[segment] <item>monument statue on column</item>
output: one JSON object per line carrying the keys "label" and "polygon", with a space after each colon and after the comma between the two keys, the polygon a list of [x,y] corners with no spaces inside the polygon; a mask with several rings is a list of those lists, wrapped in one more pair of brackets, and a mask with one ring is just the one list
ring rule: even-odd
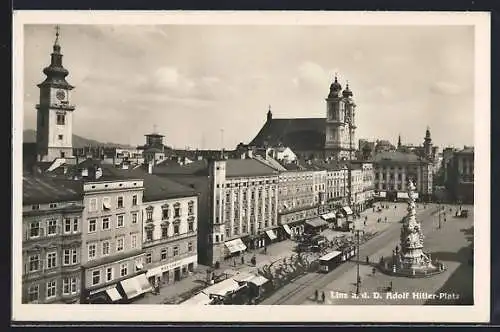
{"label": "monument statue on column", "polygon": [[416,205],[415,201],[417,196],[416,191],[416,186],[410,178],[407,185],[408,198],[408,213],[404,220],[401,230],[400,243],[400,249],[396,248],[393,252],[391,264],[387,265],[388,272],[399,275],[414,277],[428,276],[434,274],[444,271],[444,267],[441,263],[439,267],[433,264],[429,256],[424,253],[424,237],[421,226],[416,217]]}

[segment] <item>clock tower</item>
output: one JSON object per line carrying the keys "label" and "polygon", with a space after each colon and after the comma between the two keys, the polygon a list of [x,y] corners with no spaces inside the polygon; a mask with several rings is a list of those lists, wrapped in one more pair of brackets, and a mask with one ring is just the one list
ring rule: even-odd
{"label": "clock tower", "polygon": [[70,73],[62,66],[62,59],[61,48],[59,44],[59,28],[57,25],[56,30],[56,36],[51,57],[51,64],[42,71],[46,75],[46,79],[38,85],[40,92],[39,104],[36,105],[37,113],[37,137],[36,137],[38,160],[51,162],[58,158],[71,158],[73,153],[72,140],[72,117],[75,106],[71,104],[71,92],[74,87],[67,82],[65,78]]}

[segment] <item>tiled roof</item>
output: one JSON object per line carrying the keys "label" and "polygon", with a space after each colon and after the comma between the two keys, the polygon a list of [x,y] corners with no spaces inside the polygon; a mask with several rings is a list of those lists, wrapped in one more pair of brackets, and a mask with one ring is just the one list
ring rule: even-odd
{"label": "tiled roof", "polygon": [[177,163],[173,164],[169,163],[165,165],[161,164],[153,168],[153,174],[164,175],[208,175],[208,161],[204,159],[205,160],[197,160],[187,164],[181,165]]}
{"label": "tiled roof", "polygon": [[297,118],[293,119],[272,119],[266,122],[259,132],[249,145],[254,146],[263,146],[267,144],[271,146],[277,146],[280,144],[289,147],[293,150],[316,150],[323,149],[325,145],[325,136],[326,118]]}
{"label": "tiled roof", "polygon": [[397,151],[383,151],[385,152],[380,152],[375,155],[374,158],[374,162],[376,163],[391,162],[408,163],[412,163],[425,162],[425,160],[422,160],[420,157],[413,153],[405,153]]}
{"label": "tiled roof", "polygon": [[278,171],[286,171],[287,169],[281,165],[278,161],[273,158],[268,156],[267,158],[262,157],[262,156],[257,155],[253,157],[255,158],[254,159],[261,162],[266,165]]}
{"label": "tiled roof", "polygon": [[183,197],[195,196],[197,195],[196,191],[192,189],[177,182],[171,180],[165,177],[158,176],[151,174],[143,174],[144,182],[144,186],[145,188],[143,196],[143,200],[147,202],[170,198]]}
{"label": "tiled roof", "polygon": [[259,161],[252,159],[227,159],[226,162],[226,177],[239,177],[254,176],[277,175],[278,171],[269,166],[266,165]]}
{"label": "tiled roof", "polygon": [[83,189],[82,182],[80,181],[64,179],[41,176],[23,175],[23,205],[32,204],[42,204],[55,202],[83,200]]}

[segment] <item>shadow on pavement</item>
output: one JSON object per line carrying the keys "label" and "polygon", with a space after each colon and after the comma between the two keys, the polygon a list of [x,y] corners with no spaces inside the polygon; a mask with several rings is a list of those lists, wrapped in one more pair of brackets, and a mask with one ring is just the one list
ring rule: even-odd
{"label": "shadow on pavement", "polygon": [[[469,265],[466,263],[462,263],[454,272],[443,286],[436,292],[438,293],[459,294],[460,298],[448,304],[461,305],[474,305],[473,294],[473,266]],[[429,300],[424,304],[429,305],[442,305],[444,301],[436,300]]]}

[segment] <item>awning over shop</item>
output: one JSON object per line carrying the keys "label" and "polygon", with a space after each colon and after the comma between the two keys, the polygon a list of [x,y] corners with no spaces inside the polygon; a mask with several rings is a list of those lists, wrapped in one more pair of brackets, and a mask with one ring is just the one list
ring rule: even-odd
{"label": "awning over shop", "polygon": [[251,279],[247,281],[257,286],[261,286],[268,282],[269,280],[266,278],[260,275],[256,276]]}
{"label": "awning over shop", "polygon": [[230,278],[215,284],[203,290],[204,293],[210,296],[211,295],[226,296],[228,292],[232,292],[237,290],[241,287],[238,282],[231,278]]}
{"label": "awning over shop", "polygon": [[228,249],[231,253],[234,253],[246,250],[247,248],[246,246],[240,238],[225,242],[225,244]]}
{"label": "awning over shop", "polygon": [[353,213],[353,212],[350,207],[346,206],[345,206],[342,208],[344,212],[348,215],[354,214]]}
{"label": "awning over shop", "polygon": [[324,220],[318,217],[310,220],[307,220],[305,223],[310,226],[314,228],[325,226],[327,225],[327,222]]}
{"label": "awning over shop", "polygon": [[116,288],[117,287],[112,287],[114,288],[107,289],[106,292],[110,298],[112,302],[118,301],[118,300],[122,299],[122,296],[121,296]]}
{"label": "awning over shop", "polygon": [[273,240],[277,238],[277,237],[274,231],[272,230],[266,230],[266,233],[270,240]]}
{"label": "awning over shop", "polygon": [[328,220],[333,219],[335,218],[335,214],[334,212],[331,212],[321,215],[321,218],[328,221]]}
{"label": "awning over shop", "polygon": [[212,301],[208,295],[202,292],[200,293],[199,293],[193,297],[179,304],[182,305],[209,305]]}
{"label": "awning over shop", "polygon": [[397,198],[400,199],[408,199],[409,197],[408,193],[406,192],[397,192]]}
{"label": "awning over shop", "polygon": [[287,225],[283,225],[283,229],[286,230],[284,231],[290,235],[292,235],[292,232],[289,226]]}
{"label": "awning over shop", "polygon": [[152,290],[152,287],[147,279],[145,274],[141,274],[132,278],[126,279],[121,281],[121,284],[126,294],[128,299],[131,299],[151,290]]}

